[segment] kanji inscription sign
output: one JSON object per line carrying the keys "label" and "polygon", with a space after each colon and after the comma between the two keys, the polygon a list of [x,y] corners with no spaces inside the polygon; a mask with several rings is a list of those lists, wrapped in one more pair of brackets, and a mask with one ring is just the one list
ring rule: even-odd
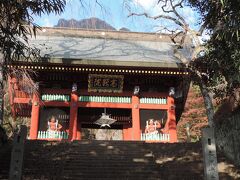
{"label": "kanji inscription sign", "polygon": [[88,91],[91,92],[108,92],[121,93],[123,89],[124,76],[120,75],[109,75],[93,74],[89,74],[88,81]]}

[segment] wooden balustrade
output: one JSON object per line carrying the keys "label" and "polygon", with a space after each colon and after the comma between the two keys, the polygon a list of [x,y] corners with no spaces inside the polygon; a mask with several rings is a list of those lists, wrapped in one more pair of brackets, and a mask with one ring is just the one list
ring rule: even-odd
{"label": "wooden balustrade", "polygon": [[161,98],[157,97],[141,97],[140,99],[140,103],[143,104],[167,104],[167,97],[159,97]]}
{"label": "wooden balustrade", "polygon": [[41,100],[46,101],[62,101],[67,102],[65,101],[69,102],[70,100],[70,95],[56,94],[42,94],[41,96]]}
{"label": "wooden balustrade", "polygon": [[141,140],[144,141],[152,141],[165,142],[169,142],[170,140],[170,134],[165,134],[157,133],[153,134],[149,133],[141,133]]}
{"label": "wooden balustrade", "polygon": [[55,139],[53,140],[58,139],[68,139],[68,133],[63,131],[38,131],[38,139]]}
{"label": "wooden balustrade", "polygon": [[114,96],[79,96],[79,101],[82,102],[101,102],[116,103],[131,103],[131,97]]}

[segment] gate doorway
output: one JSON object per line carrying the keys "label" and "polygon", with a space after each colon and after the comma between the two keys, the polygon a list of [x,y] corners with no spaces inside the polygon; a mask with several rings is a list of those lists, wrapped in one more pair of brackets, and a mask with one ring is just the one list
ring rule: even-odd
{"label": "gate doorway", "polygon": [[98,120],[101,116],[104,111],[104,108],[79,108],[78,111],[78,120],[81,125],[81,136],[82,140],[123,140],[123,126],[127,125],[131,125],[132,121],[131,113],[131,109],[124,109],[110,108],[106,108],[106,113],[110,115],[110,118],[114,119],[117,121],[109,126],[111,127],[105,127],[101,128],[100,125],[95,124],[94,122]]}

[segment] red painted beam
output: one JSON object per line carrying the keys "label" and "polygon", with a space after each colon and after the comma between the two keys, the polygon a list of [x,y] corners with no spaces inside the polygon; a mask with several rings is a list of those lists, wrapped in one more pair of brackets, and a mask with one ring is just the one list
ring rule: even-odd
{"label": "red painted beam", "polygon": [[56,101],[41,101],[41,106],[46,106],[61,107],[69,107],[70,106],[70,102],[66,102]]}
{"label": "red painted beam", "polygon": [[15,103],[22,104],[20,103],[25,104],[31,103],[31,98],[14,98],[13,102]]}
{"label": "red painted beam", "polygon": [[71,89],[53,89],[43,88],[45,89],[41,89],[41,93],[44,94],[69,94],[70,96],[71,92]]}

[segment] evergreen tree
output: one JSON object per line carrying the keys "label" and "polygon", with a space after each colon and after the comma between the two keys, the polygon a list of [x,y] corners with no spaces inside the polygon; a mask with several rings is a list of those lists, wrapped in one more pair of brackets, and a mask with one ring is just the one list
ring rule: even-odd
{"label": "evergreen tree", "polygon": [[0,80],[0,138],[3,142],[4,131],[1,125],[3,121],[3,107],[4,85],[4,81],[8,72],[7,65],[19,60],[26,61],[33,61],[39,58],[39,52],[36,48],[28,46],[28,41],[29,37],[36,35],[36,30],[40,28],[34,21],[33,16],[35,15],[40,16],[43,14],[47,14],[51,13],[60,14],[64,9],[66,3],[65,0],[28,0],[0,0],[0,20],[1,18],[0,25]]}

